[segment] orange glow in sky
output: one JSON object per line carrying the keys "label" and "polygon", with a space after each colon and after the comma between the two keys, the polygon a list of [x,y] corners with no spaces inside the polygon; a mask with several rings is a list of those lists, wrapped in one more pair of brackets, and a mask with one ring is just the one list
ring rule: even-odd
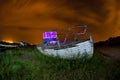
{"label": "orange glow in sky", "polygon": [[94,39],[94,43],[95,42],[108,39],[109,37],[120,36],[120,0],[98,0],[100,1],[94,0],[0,0],[0,40],[2,40],[4,39],[9,41],[9,38],[14,40],[18,42],[23,41],[35,44],[42,43],[42,33],[49,30],[57,29],[62,28],[66,28],[75,25],[87,25],[88,27],[87,32],[93,35]]}
{"label": "orange glow in sky", "polygon": [[8,43],[14,43],[14,41],[10,40],[1,40]]}

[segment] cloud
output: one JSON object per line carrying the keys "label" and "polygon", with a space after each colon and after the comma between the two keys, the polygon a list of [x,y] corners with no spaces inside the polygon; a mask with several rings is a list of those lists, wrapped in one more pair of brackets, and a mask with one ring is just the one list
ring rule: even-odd
{"label": "cloud", "polygon": [[119,32],[120,28],[119,24],[120,18],[120,7],[119,5],[120,1],[118,0],[102,0],[98,1],[92,0],[59,0],[61,1],[53,0],[0,0],[0,12],[1,10],[0,17],[0,33],[1,31],[0,37],[2,38],[9,37],[6,35],[12,36],[13,39],[16,39],[16,41],[21,40],[26,40],[29,42],[36,43],[40,41],[42,41],[42,32],[53,29],[60,28],[67,28],[68,26],[79,25],[84,25],[84,24],[88,25],[88,32],[93,34],[95,41],[98,41],[107,39],[109,37],[113,36],[117,36],[120,34]]}

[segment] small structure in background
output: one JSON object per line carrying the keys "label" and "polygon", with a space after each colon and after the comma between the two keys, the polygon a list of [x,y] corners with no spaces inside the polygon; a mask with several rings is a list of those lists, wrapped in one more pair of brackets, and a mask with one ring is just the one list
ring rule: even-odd
{"label": "small structure in background", "polygon": [[[92,57],[93,53],[93,40],[91,35],[90,34],[89,38],[84,39],[83,40],[81,36],[85,36],[86,34],[87,28],[86,24],[85,26],[76,26],[68,28],[66,31],[63,31],[67,33],[66,34],[62,34],[65,36],[63,40],[62,41],[60,40],[58,35],[56,31],[48,31],[43,33],[43,38],[44,42],[43,44],[39,44],[37,47],[38,50],[42,53],[46,55],[55,57],[58,56],[61,58],[69,59],[74,58],[81,58],[83,56],[87,55],[88,57]],[[69,36],[73,38],[72,39],[70,42],[68,38]],[[74,29],[77,28],[76,32],[74,31],[73,33],[73,29]],[[80,31],[78,30],[82,28],[82,29],[84,30]],[[77,37],[79,36],[80,38]],[[72,36],[73,35],[75,36]]]}
{"label": "small structure in background", "polygon": [[0,42],[0,51],[4,51],[10,49],[14,49],[18,48],[18,45],[20,45],[16,43],[12,43],[1,41]]}
{"label": "small structure in background", "polygon": [[23,42],[22,40],[20,43],[20,46],[27,46],[27,43]]}
{"label": "small structure in background", "polygon": [[10,49],[15,49],[24,48],[25,46],[25,48],[29,47],[34,48],[35,46],[36,45],[32,45],[26,42],[22,41],[17,43],[13,42],[12,43],[7,41],[8,42],[2,41],[0,41],[0,51],[4,51]]}
{"label": "small structure in background", "polygon": [[35,47],[35,45],[22,41],[20,42],[19,43],[19,47],[27,47],[25,48],[30,47],[32,47],[30,48]]}

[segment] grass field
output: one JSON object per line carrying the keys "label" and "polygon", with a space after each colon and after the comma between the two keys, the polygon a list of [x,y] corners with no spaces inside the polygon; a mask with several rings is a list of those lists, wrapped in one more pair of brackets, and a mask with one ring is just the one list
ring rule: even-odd
{"label": "grass field", "polygon": [[8,50],[4,52],[0,52],[0,80],[120,80],[120,62],[119,62],[112,60],[109,58],[102,55],[97,51],[96,51],[91,59],[86,59],[85,57],[80,59],[74,60],[66,60],[58,58],[59,57],[55,58],[49,57],[42,54],[35,48],[19,48],[21,49],[12,50]]}

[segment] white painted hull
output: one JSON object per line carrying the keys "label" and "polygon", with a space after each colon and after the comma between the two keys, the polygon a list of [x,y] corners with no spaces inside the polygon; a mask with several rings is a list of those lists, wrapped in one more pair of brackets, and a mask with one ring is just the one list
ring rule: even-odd
{"label": "white painted hull", "polygon": [[92,57],[93,53],[93,42],[92,37],[89,38],[91,39],[83,42],[77,43],[75,47],[69,47],[69,48],[54,50],[56,49],[42,49],[42,47],[38,46],[37,47],[38,50],[42,53],[46,55],[55,57],[58,56],[61,58],[67,59],[78,58],[79,58],[87,54],[89,56],[87,57]]}

